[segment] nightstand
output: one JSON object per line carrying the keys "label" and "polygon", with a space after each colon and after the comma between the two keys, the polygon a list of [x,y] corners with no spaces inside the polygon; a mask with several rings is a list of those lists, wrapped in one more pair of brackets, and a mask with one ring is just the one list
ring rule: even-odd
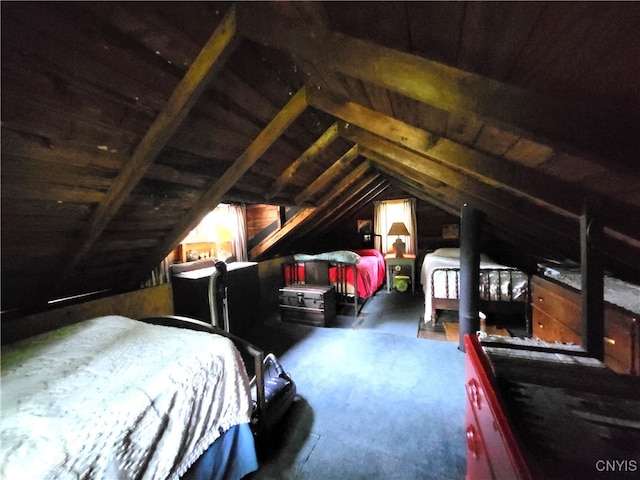
{"label": "nightstand", "polygon": [[411,283],[412,293],[415,293],[415,262],[416,256],[414,255],[405,254],[402,258],[398,258],[393,254],[387,254],[385,257],[386,266],[387,288],[389,294],[391,290],[392,274],[392,270],[397,266],[406,266],[410,267],[411,273]]}

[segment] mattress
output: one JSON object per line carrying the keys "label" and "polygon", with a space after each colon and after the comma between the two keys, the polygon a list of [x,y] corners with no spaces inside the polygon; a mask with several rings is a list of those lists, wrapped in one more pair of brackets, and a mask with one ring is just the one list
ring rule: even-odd
{"label": "mattress", "polygon": [[241,356],[231,341],[223,336],[169,327],[151,325],[120,316],[108,316],[90,320],[5,346],[2,350],[2,421],[0,433],[0,478],[106,479],[123,478],[179,478],[218,437],[232,426],[249,422],[251,410],[249,382]]}
{"label": "mattress", "polygon": [[[459,288],[459,284],[454,275],[448,275],[441,271],[435,271],[439,268],[460,268],[460,248],[441,248],[425,256],[420,275],[420,281],[425,293],[425,320],[431,319],[432,307],[432,297],[439,298],[455,298]],[[494,261],[485,254],[480,254],[480,299],[491,301],[502,301],[508,299],[515,301],[527,301],[528,277],[526,273],[517,271],[511,276],[498,274],[497,270],[513,268]],[[434,281],[432,290],[431,277],[435,270]]]}

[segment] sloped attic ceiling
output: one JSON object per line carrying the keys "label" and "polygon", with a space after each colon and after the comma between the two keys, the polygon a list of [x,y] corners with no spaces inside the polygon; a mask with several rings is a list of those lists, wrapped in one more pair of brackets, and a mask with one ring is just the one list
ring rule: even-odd
{"label": "sloped attic ceiling", "polygon": [[333,213],[375,198],[391,184],[454,215],[467,202],[482,210],[493,233],[513,244],[579,258],[579,219],[585,197],[601,199],[605,229],[604,250],[608,266],[635,275],[640,271],[640,178],[638,164],[640,106],[640,4],[633,2],[266,2],[32,2],[2,2],[2,310],[37,305],[55,297],[103,289],[119,291],[135,286],[219,201],[305,206],[290,222],[251,251],[254,259],[276,254],[281,241],[297,231],[311,232],[340,218]]}

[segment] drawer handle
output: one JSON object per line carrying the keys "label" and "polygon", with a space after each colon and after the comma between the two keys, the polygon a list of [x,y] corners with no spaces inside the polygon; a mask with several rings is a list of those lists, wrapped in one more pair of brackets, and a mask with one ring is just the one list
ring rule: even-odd
{"label": "drawer handle", "polygon": [[472,379],[466,384],[468,396],[472,404],[477,410],[481,410],[481,398],[479,390],[477,383],[475,379]]}
{"label": "drawer handle", "polygon": [[475,428],[471,424],[466,428],[467,444],[468,450],[471,452],[474,458],[477,458],[479,453],[478,449],[478,445],[476,437]]}
{"label": "drawer handle", "polygon": [[544,302],[544,298],[542,297],[538,297],[538,301],[540,302]]}
{"label": "drawer handle", "polygon": [[605,336],[604,339],[605,342],[611,344],[609,345],[614,345],[616,344],[616,340]]}
{"label": "drawer handle", "polygon": [[539,322],[538,323],[538,327],[541,329],[543,329],[545,326],[543,323]]}

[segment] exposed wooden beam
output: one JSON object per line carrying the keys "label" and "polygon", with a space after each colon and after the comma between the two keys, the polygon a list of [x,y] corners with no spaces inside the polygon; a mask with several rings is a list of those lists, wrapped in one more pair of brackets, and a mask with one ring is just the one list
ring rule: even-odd
{"label": "exposed wooden beam", "polygon": [[64,271],[58,278],[58,286],[63,283],[87,253],[123,204],[132,190],[144,176],[156,157],[170,139],[208,85],[210,81],[219,70],[237,44],[236,27],[236,11],[232,6],[200,52],[133,153],[129,161],[125,163],[119,175],[114,181],[105,198],[96,208],[89,221],[88,229],[82,237],[82,243],[67,260]]}
{"label": "exposed wooden beam", "polygon": [[[391,144],[383,147],[368,144],[361,136],[349,138],[353,141],[358,141],[361,155],[379,164],[395,170],[399,174],[425,183],[425,187],[441,193],[445,193],[454,205],[460,205],[471,200],[484,211],[492,223],[506,230],[520,229],[523,233],[542,244],[552,242],[559,253],[575,259],[579,254],[579,224],[567,221],[551,212],[540,212],[534,205],[523,203],[515,204],[506,197],[500,197],[490,191],[483,191],[479,193],[473,187],[469,189],[469,179],[453,184],[457,186],[445,185],[434,189],[432,185],[438,171],[431,166],[427,168],[421,163],[427,160],[418,156],[412,159],[413,153]],[[607,236],[604,245],[604,254],[618,265],[640,264],[640,250],[614,236]],[[467,190],[460,190],[459,186],[466,186]]]}
{"label": "exposed wooden beam", "polygon": [[440,63],[348,36],[317,25],[296,24],[280,16],[266,4],[261,8],[252,4],[238,5],[238,29],[243,36],[257,42],[285,50],[294,56],[324,67],[382,87],[446,111],[482,118],[511,131],[546,143],[550,139],[589,149],[613,148],[602,141],[604,125],[608,125],[601,113],[592,111],[580,106],[557,101],[545,96]]}
{"label": "exposed wooden beam", "polygon": [[319,210],[313,218],[300,229],[296,233],[300,238],[313,232],[314,236],[319,234],[328,224],[332,224],[343,217],[343,213],[360,198],[374,190],[386,182],[386,180],[380,176],[379,172],[371,171],[357,179],[357,182],[339,196],[332,198],[325,208]]}
{"label": "exposed wooden beam", "polygon": [[573,225],[562,218],[557,217],[524,198],[518,197],[502,190],[497,189],[463,173],[412,152],[363,130],[352,127],[344,135],[351,141],[359,140],[362,155],[379,163],[386,163],[388,167],[391,162],[398,163],[413,172],[422,172],[432,178],[458,190],[467,195],[469,199],[478,198],[509,214],[515,218],[527,217],[537,226],[536,230],[542,234],[555,234],[564,238],[568,241],[576,240],[577,224]]}
{"label": "exposed wooden beam", "polygon": [[308,186],[305,190],[295,197],[294,201],[296,205],[300,205],[326,189],[328,185],[338,177],[344,174],[346,169],[358,156],[358,146],[354,145],[334,163],[321,175]]}
{"label": "exposed wooden beam", "polygon": [[393,181],[393,183],[411,195],[421,199],[454,216],[459,216],[460,212],[455,206],[447,202],[445,198],[440,194],[435,194],[433,190],[428,188],[424,182],[420,182],[412,178],[400,173],[393,169],[386,167],[385,165],[372,162],[374,169],[378,170]]}
{"label": "exposed wooden beam", "polygon": [[275,246],[279,242],[308,219],[318,209],[314,208],[305,208],[296,214],[281,228],[273,232],[251,249],[248,253],[249,259],[256,259]]}
{"label": "exposed wooden beam", "polygon": [[[419,181],[409,176],[405,173],[399,173],[380,164],[372,163],[373,167],[382,172],[389,178],[396,182],[399,188],[453,216],[460,216],[460,207],[462,203],[462,199],[456,202],[456,197],[441,190],[432,182]],[[546,255],[551,255],[553,250],[547,242],[526,234],[522,234],[511,225],[501,225],[494,223],[492,218],[492,223],[485,222],[483,226],[486,230],[490,230],[491,234],[512,245],[522,247],[525,251],[536,252]]]}
{"label": "exposed wooden beam", "polygon": [[204,193],[198,202],[185,217],[184,221],[177,225],[155,250],[149,262],[150,267],[158,263],[180,240],[185,234],[197,226],[202,220],[221,200],[225,194],[251,167],[262,155],[283,133],[291,124],[307,107],[306,88],[302,87],[273,119],[229,168],[208,191]]}
{"label": "exposed wooden beam", "polygon": [[329,206],[333,198],[339,197],[359,180],[371,167],[367,160],[357,167],[329,192],[318,202],[318,207],[314,209],[306,209],[300,212],[287,222],[284,227],[271,234],[252,249],[249,253],[249,258],[257,258],[265,253],[290,234],[294,228],[298,227],[305,222],[317,212],[322,211]]}
{"label": "exposed wooden beam", "polygon": [[362,205],[365,198],[371,199],[386,189],[389,185],[388,181],[380,176],[379,172],[368,172],[354,185],[338,197],[333,199],[331,203],[326,205],[322,210],[317,212],[309,221],[296,230],[296,235],[295,239],[288,237],[282,245],[286,248],[295,241],[304,243],[304,238],[312,234],[316,237],[324,232],[347,214],[358,205]]}
{"label": "exposed wooden beam", "polygon": [[[531,201],[554,213],[565,216],[577,223],[582,212],[582,199],[591,195],[579,187],[552,176],[507,160],[483,153],[461,144],[410,125],[357,104],[317,92],[310,92],[309,99],[310,105],[331,114],[350,125],[356,125],[400,145],[472,176],[487,184]],[[616,237],[632,246],[640,242],[638,227],[627,219],[640,217],[640,212],[630,206],[608,198],[605,204],[605,233]]]}
{"label": "exposed wooden beam", "polygon": [[372,143],[362,138],[361,147],[361,154],[372,161],[395,171],[399,174],[416,180],[420,182],[429,183],[434,177],[445,184],[435,190],[447,196],[448,202],[460,207],[465,203],[471,203],[477,206],[485,212],[491,221],[499,225],[509,224],[514,229],[518,228],[528,235],[540,238],[554,238],[558,244],[558,248],[566,255],[575,254],[578,250],[577,238],[578,226],[561,222],[555,222],[549,227],[548,218],[541,219],[539,214],[534,215],[533,219],[521,214],[521,210],[529,208],[521,202],[515,203],[506,197],[497,200],[490,189],[486,188],[482,189],[479,183],[456,172],[444,170],[436,164],[424,167],[422,158],[413,153],[394,145],[384,143],[382,139],[376,143]]}
{"label": "exposed wooden beam", "polygon": [[369,183],[368,189],[365,193],[359,192],[346,203],[333,215],[331,215],[331,221],[326,221],[319,225],[319,232],[322,233],[328,231],[338,222],[347,217],[372,201],[376,198],[391,186],[387,178],[381,175],[370,175],[371,180]]}
{"label": "exposed wooden beam", "polygon": [[292,180],[300,168],[310,162],[333,142],[338,136],[338,126],[335,122],[301,155],[276,179],[272,185],[269,191],[265,196],[266,200],[269,200],[276,196],[284,187],[288,183]]}

